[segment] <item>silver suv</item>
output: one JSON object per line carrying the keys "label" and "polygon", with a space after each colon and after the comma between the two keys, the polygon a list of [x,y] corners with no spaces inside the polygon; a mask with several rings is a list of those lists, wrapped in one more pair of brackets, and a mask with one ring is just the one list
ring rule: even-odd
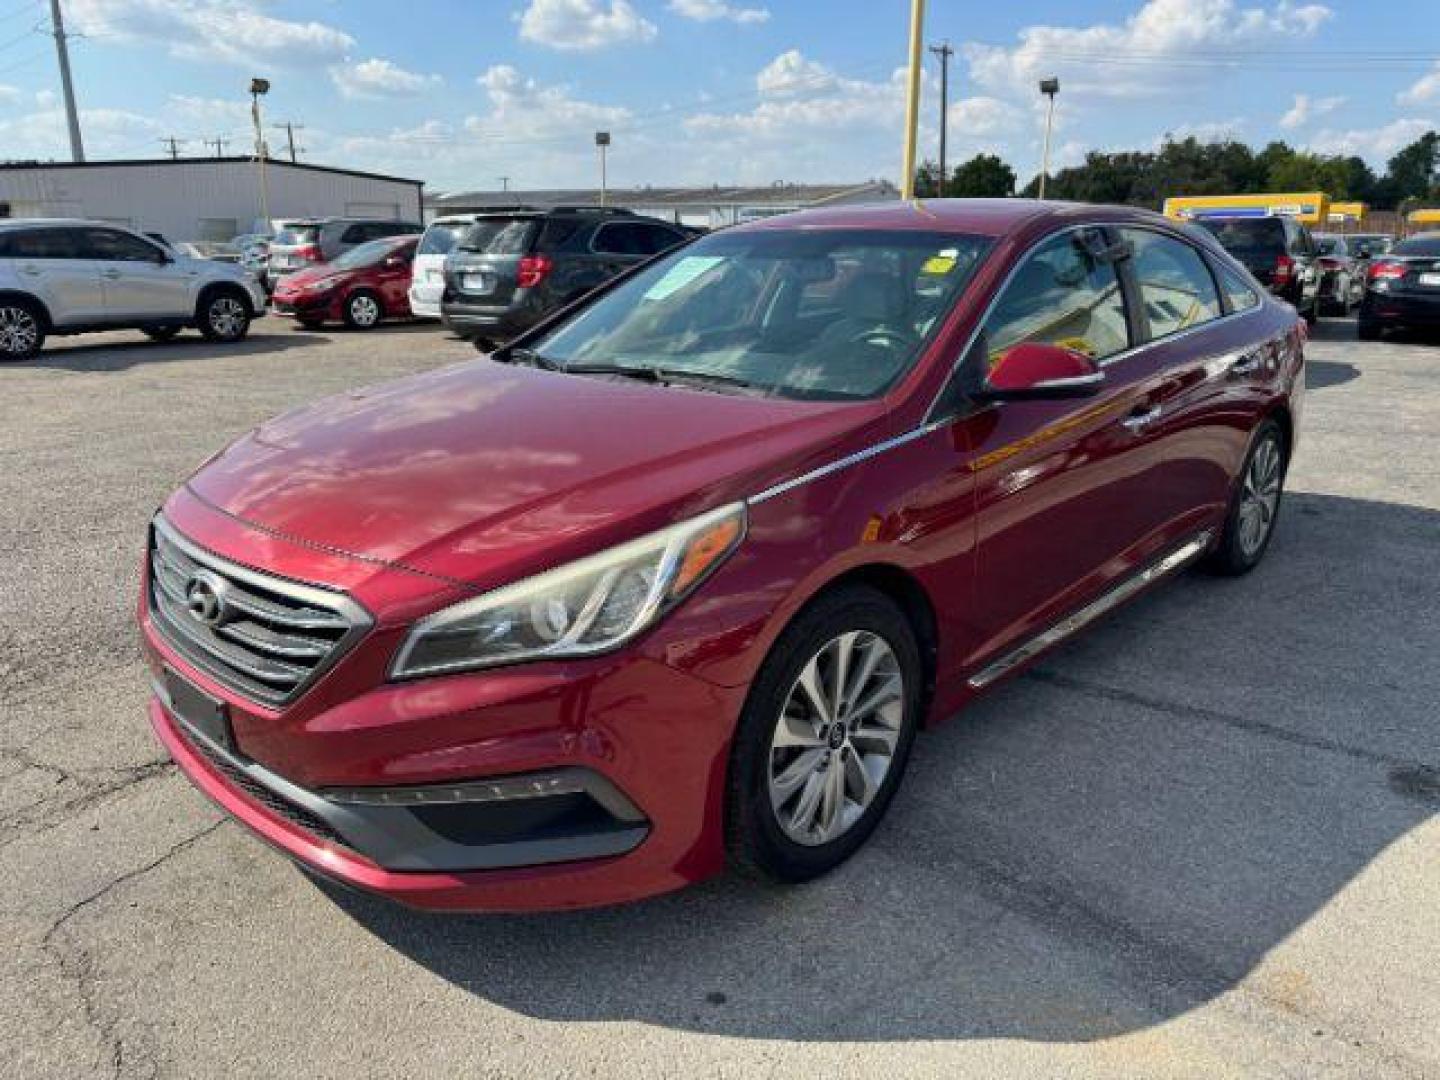
{"label": "silver suv", "polygon": [[156,341],[168,341],[186,327],[196,327],[209,341],[234,342],[246,337],[251,319],[264,312],[265,297],[257,282],[238,265],[188,257],[129,230],[101,222],[76,220],[18,219],[0,222],[0,360],[22,360],[37,354],[47,336],[126,328],[140,329]]}

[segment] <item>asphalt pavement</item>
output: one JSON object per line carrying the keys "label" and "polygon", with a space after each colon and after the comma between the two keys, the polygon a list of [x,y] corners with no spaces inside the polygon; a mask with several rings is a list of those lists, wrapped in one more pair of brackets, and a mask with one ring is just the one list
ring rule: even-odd
{"label": "asphalt pavement", "polygon": [[1352,322],[1325,320],[1314,335],[1302,434],[1276,536],[1263,567],[1241,581],[1187,574],[1139,599],[919,742],[904,788],[870,845],[840,871],[805,888],[768,888],[728,877],[633,907],[542,917],[429,917],[315,882],[221,815],[170,766],[149,733],[133,610],[145,524],[166,493],[214,449],[266,417],[327,393],[469,358],[472,351],[432,326],[304,332],[267,318],[241,347],[210,346],[191,333],[167,346],[128,333],[55,341],[36,362],[0,368],[0,998],[0,1076],[643,1077],[1390,1077],[1440,1076],[1440,339],[1357,343]]}

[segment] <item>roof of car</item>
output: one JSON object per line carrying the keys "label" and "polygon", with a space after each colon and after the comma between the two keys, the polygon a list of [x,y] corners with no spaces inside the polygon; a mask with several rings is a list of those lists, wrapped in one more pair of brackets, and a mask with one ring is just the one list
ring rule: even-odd
{"label": "roof of car", "polygon": [[734,227],[745,230],[831,228],[933,230],[991,236],[1002,236],[1036,220],[1049,218],[1058,222],[1079,218],[1092,220],[1165,222],[1173,227],[1176,223],[1145,209],[1016,198],[944,199],[882,202],[803,210],[770,217]]}

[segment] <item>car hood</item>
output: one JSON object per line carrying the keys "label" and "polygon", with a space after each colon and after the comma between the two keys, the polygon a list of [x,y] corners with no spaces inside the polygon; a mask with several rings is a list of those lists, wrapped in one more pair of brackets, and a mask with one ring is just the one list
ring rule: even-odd
{"label": "car hood", "polygon": [[747,495],[790,474],[879,410],[865,406],[763,399],[540,371],[480,360],[331,398],[286,414],[256,429],[205,465],[188,483],[193,494],[233,517],[293,539],[487,588],[603,548]]}
{"label": "car hood", "polygon": [[307,286],[343,276],[343,272],[336,271],[327,264],[300,270],[285,276],[276,284],[276,291],[291,291],[303,288]]}

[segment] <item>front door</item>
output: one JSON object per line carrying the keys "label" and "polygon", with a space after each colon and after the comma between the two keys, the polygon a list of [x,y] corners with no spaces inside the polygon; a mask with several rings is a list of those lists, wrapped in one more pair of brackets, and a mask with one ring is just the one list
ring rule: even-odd
{"label": "front door", "polygon": [[54,226],[18,230],[7,239],[6,250],[12,259],[15,273],[22,286],[31,291],[44,302],[55,325],[60,327],[79,326],[104,321],[105,315],[99,268],[82,248],[80,229]]}
{"label": "front door", "polygon": [[971,666],[990,661],[1049,626],[1135,569],[1137,546],[1156,523],[1135,454],[1155,409],[1159,388],[1146,372],[1123,360],[1138,338],[1134,313],[1129,310],[1118,266],[1123,251],[1111,233],[1101,228],[1069,228],[1041,244],[1022,261],[993,306],[965,364],[990,366],[1008,349],[1022,342],[1043,341],[1081,350],[1102,365],[1106,379],[1097,394],[1079,399],[1022,400],[981,405],[960,421],[972,456],[977,527],[976,647],[967,660]]}
{"label": "front door", "polygon": [[177,319],[193,315],[192,289],[197,272],[188,268],[188,260],[176,260],[155,244],[124,231],[97,227],[85,229],[85,244],[96,261],[102,284],[107,318],[113,321],[150,318]]}

